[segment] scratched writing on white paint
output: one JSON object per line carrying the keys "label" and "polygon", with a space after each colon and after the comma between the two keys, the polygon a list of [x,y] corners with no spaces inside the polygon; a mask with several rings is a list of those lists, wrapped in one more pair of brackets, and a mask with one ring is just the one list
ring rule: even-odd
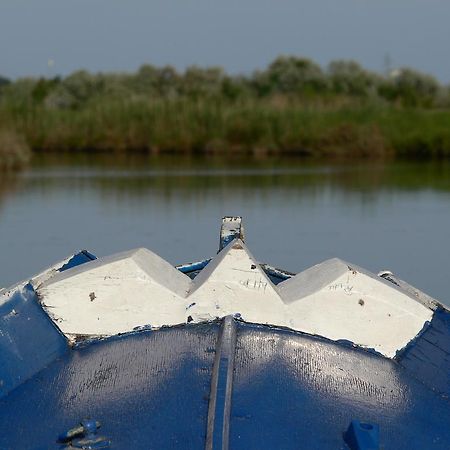
{"label": "scratched writing on white paint", "polygon": [[328,286],[328,290],[333,291],[342,290],[348,295],[352,295],[353,285],[351,285],[344,283],[337,283]]}
{"label": "scratched writing on white paint", "polygon": [[260,290],[262,289],[265,293],[268,283],[262,280],[263,279],[257,280],[245,279],[247,280],[240,280],[240,284],[250,289]]}

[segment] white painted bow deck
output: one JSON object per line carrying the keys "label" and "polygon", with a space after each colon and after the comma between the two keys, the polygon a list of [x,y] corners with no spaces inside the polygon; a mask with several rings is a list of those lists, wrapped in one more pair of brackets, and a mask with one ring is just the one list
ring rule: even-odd
{"label": "white painted bow deck", "polygon": [[[270,325],[321,336],[334,341],[344,340],[375,351],[387,357],[392,357],[418,335],[433,314],[433,308],[412,293],[382,278],[356,266],[336,258],[325,261],[275,285],[240,238],[229,239],[237,235],[232,233],[227,236],[228,242],[193,280],[150,250],[141,248],[98,259],[51,276],[36,287],[42,306],[65,336],[73,342],[85,337],[108,337],[146,327],[154,329],[194,322],[212,321],[230,315],[247,322]],[[233,221],[225,219],[224,229],[228,230]]]}

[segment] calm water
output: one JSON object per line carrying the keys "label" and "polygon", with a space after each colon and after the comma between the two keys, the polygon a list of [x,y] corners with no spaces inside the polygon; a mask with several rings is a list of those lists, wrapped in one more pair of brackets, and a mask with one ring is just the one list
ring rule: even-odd
{"label": "calm water", "polygon": [[387,163],[330,164],[272,160],[223,163],[215,160],[166,158],[158,159],[143,157],[110,161],[106,157],[82,157],[63,159],[36,159],[28,170],[12,178],[0,177],[0,286],[4,287],[30,275],[63,258],[78,249],[85,248],[100,256],[140,246],[148,247],[174,264],[200,259],[213,255],[217,249],[220,220],[223,215],[244,215],[247,243],[257,259],[295,272],[331,257],[337,256],[373,271],[390,269],[399,276],[444,302],[450,304],[448,289],[450,278],[450,163]]}

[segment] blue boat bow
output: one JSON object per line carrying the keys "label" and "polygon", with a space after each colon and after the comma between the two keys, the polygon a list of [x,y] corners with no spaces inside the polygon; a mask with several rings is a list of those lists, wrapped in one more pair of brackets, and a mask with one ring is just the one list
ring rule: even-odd
{"label": "blue boat bow", "polygon": [[63,449],[86,448],[149,449],[450,449],[450,312],[442,304],[389,273],[375,275],[338,259],[328,260],[297,275],[257,262],[245,245],[240,217],[223,218],[218,256],[199,262],[173,267],[149,250],[139,249],[101,259],[84,250],[27,281],[0,292],[0,449]]}

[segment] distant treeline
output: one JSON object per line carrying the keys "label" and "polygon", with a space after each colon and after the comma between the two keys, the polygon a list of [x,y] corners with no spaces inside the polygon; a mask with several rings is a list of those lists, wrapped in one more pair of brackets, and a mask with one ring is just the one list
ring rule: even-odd
{"label": "distant treeline", "polygon": [[450,155],[450,87],[441,85],[434,77],[407,68],[399,69],[383,75],[366,70],[354,61],[334,61],[325,70],[309,59],[293,57],[279,57],[264,70],[248,75],[231,75],[216,67],[208,68],[191,67],[180,73],[172,67],[143,66],[135,73],[91,73],[79,71],[63,78],[25,78],[11,81],[0,76],[0,162],[9,153],[9,166],[14,165],[13,153],[21,153],[18,163],[26,159],[28,148],[41,151],[122,151],[137,150],[157,152],[214,153],[292,153],[315,156],[381,156],[392,155],[429,157]]}

